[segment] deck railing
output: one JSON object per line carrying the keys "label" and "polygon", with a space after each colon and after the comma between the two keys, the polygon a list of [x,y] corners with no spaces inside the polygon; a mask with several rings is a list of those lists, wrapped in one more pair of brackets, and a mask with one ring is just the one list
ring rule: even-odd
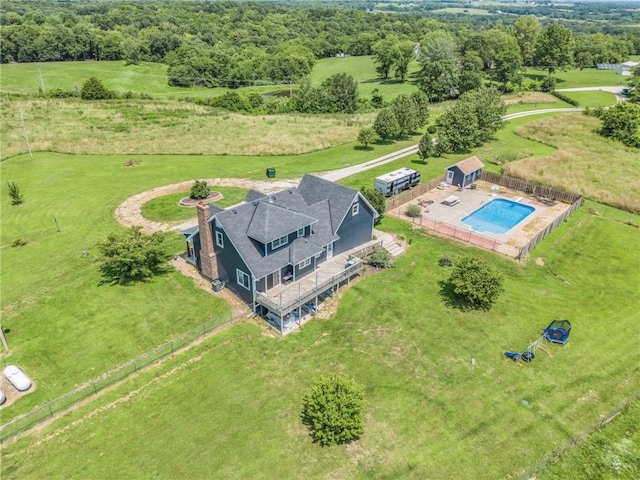
{"label": "deck railing", "polygon": [[348,282],[351,278],[362,270],[363,264],[361,260],[343,271],[333,275],[327,279],[316,282],[315,286],[302,289],[302,283],[298,283],[299,290],[297,295],[292,298],[283,299],[283,292],[277,297],[272,297],[259,291],[256,296],[256,302],[281,316],[286,314],[312,300],[326,291],[339,285],[344,282]]}

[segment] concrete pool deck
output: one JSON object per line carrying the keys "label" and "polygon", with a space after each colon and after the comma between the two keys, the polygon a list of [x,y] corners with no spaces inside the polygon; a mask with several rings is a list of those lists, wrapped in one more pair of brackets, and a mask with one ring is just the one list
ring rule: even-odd
{"label": "concrete pool deck", "polygon": [[[523,192],[496,185],[483,181],[477,181],[475,189],[466,188],[461,190],[454,186],[440,187],[430,190],[406,203],[390,210],[387,214],[404,219],[433,232],[454,238],[513,257],[517,256],[521,248],[572,206],[561,202],[544,202]],[[462,223],[461,219],[498,197],[534,207],[535,211],[505,233],[500,234],[488,232],[474,232],[469,225]],[[423,209],[422,216],[417,218],[408,217],[405,212],[409,204],[419,204]],[[458,197],[459,201],[451,205],[441,203],[450,196]]]}

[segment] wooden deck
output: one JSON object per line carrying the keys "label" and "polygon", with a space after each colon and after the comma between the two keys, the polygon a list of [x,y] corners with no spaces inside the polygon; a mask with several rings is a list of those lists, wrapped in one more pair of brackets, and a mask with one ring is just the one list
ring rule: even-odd
{"label": "wooden deck", "polygon": [[256,298],[257,304],[262,305],[278,315],[283,316],[299,308],[307,302],[316,301],[318,296],[327,291],[338,286],[343,283],[348,283],[352,277],[358,274],[363,268],[362,260],[358,258],[352,258],[364,250],[381,243],[381,240],[373,240],[353,249],[335,256],[319,265],[314,272],[293,283],[281,284],[276,286],[265,293],[257,293]]}

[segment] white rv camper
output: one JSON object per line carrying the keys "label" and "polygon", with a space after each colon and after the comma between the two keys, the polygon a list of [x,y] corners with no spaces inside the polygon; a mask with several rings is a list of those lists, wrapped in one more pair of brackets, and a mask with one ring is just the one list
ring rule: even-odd
{"label": "white rv camper", "polygon": [[374,188],[388,197],[396,194],[406,189],[413,187],[419,183],[421,174],[415,170],[404,167],[402,168],[375,178]]}

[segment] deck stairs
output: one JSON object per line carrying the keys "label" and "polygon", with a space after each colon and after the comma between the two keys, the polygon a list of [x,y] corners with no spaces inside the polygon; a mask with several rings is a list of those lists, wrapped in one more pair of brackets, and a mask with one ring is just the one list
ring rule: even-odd
{"label": "deck stairs", "polygon": [[377,232],[376,237],[382,241],[382,247],[394,258],[404,253],[405,252],[405,248],[393,238],[393,236],[387,233]]}

